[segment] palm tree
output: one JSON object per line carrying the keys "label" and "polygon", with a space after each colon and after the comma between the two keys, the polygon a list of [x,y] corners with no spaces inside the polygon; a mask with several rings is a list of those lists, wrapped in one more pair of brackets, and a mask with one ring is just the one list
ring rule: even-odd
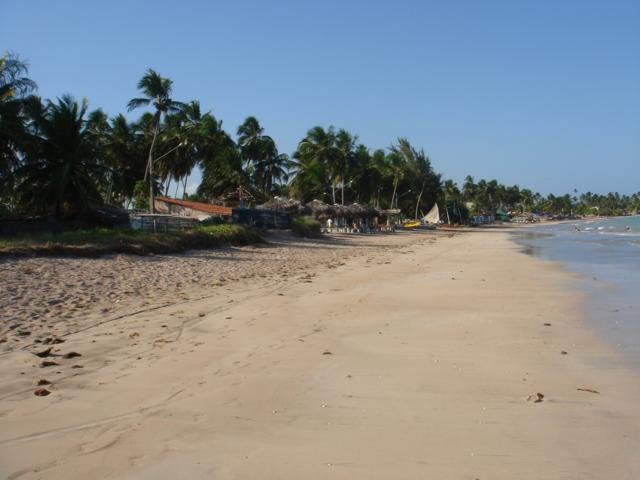
{"label": "palm tree", "polygon": [[335,169],[340,178],[341,192],[341,205],[344,205],[344,190],[347,172],[352,166],[354,158],[354,151],[357,140],[357,136],[352,135],[344,129],[340,129],[336,136],[336,142]]}
{"label": "palm tree", "polygon": [[200,163],[202,167],[202,180],[197,191],[198,195],[205,198],[212,198],[225,194],[247,182],[247,176],[242,167],[243,162],[239,148],[227,132],[222,129],[222,121],[218,121],[212,114],[204,114],[200,129],[201,140],[200,153]]}
{"label": "palm tree", "polygon": [[288,176],[287,168],[290,164],[288,155],[283,153],[279,153],[275,143],[270,137],[265,138],[261,141],[261,159],[256,166],[255,177],[257,182],[257,186],[268,196],[272,195],[274,184],[283,181],[287,182]]}
{"label": "palm tree", "polygon": [[129,123],[124,115],[120,114],[110,121],[109,135],[105,146],[107,162],[111,170],[106,198],[107,203],[115,200],[123,204],[132,200],[135,194],[136,183],[144,176],[145,170],[144,156],[150,142],[146,142],[139,130],[139,124]]}
{"label": "palm tree", "polygon": [[185,106],[183,103],[174,101],[171,97],[173,82],[168,78],[164,78],[152,69],[148,69],[146,73],[138,83],[137,88],[146,96],[141,98],[134,98],[129,101],[127,109],[130,111],[143,106],[153,105],[155,109],[155,124],[153,136],[148,156],[148,171],[150,179],[150,212],[154,214],[155,210],[154,204],[153,173],[154,149],[159,132],[163,115],[170,113],[177,113],[183,110]]}
{"label": "palm tree", "polygon": [[183,187],[183,198],[186,193],[186,181],[199,161],[200,153],[202,146],[202,123],[207,113],[203,115],[198,100],[187,103],[183,111],[166,117],[166,129],[165,142],[170,149],[169,153],[165,154],[160,169],[163,173],[167,192],[171,180],[176,181],[176,195],[181,182]]}
{"label": "palm tree", "polygon": [[261,145],[265,138],[270,139],[270,137],[263,135],[264,129],[256,118],[252,116],[246,118],[244,122],[239,126],[237,131],[238,139],[238,143],[243,161],[250,163],[259,160],[261,155],[262,145]]}
{"label": "palm tree", "polygon": [[80,104],[71,96],[65,95],[56,103],[50,102],[33,116],[34,147],[29,153],[29,158],[17,172],[19,180],[17,188],[23,204],[28,205],[39,211],[52,211],[58,219],[65,213],[72,215],[86,211],[91,203],[101,203],[102,199],[96,182],[104,175],[104,168],[99,162],[99,156],[91,137],[86,118],[88,103],[85,98]]}
{"label": "palm tree", "polygon": [[16,55],[7,53],[0,58],[0,200],[9,196],[12,191],[13,172],[21,164],[21,154],[28,139],[28,134],[26,128],[28,121],[26,113],[29,102],[36,101],[29,96],[37,87],[34,81],[26,77],[28,73],[28,66]]}
{"label": "palm tree", "polygon": [[[313,176],[307,175],[307,180],[313,179],[324,182],[326,173],[330,174],[330,179],[333,203],[335,204],[335,191],[336,169],[338,154],[336,146],[336,135],[334,127],[330,127],[326,130],[319,126],[316,126],[308,131],[306,136],[299,144],[296,152],[293,156],[299,161],[302,175],[306,171],[310,173],[313,172]],[[326,185],[322,185],[323,191]]]}
{"label": "palm tree", "polygon": [[404,177],[407,169],[406,158],[400,151],[398,146],[392,145],[390,148],[390,155],[388,156],[389,162],[389,169],[393,179],[393,190],[391,198],[390,207],[388,208],[393,208],[394,200],[396,201],[396,208],[398,200],[396,196],[399,183]]}

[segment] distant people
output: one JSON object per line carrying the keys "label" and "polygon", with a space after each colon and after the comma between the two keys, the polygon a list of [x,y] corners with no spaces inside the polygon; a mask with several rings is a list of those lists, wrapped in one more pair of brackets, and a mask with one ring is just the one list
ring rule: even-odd
{"label": "distant people", "polygon": [[628,231],[632,230],[631,229],[631,227],[630,226],[626,226],[625,230]]}
{"label": "distant people", "polygon": [[327,221],[327,227],[329,232],[333,231],[332,230],[332,220],[330,217]]}
{"label": "distant people", "polygon": [[573,227],[576,232],[581,232],[580,228],[576,225],[573,226]]}

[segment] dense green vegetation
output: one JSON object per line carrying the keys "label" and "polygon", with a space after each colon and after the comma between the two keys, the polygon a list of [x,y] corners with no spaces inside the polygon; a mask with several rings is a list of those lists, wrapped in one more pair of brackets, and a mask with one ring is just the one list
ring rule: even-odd
{"label": "dense green vegetation", "polygon": [[[279,152],[275,141],[254,117],[248,117],[237,129],[235,137],[222,128],[222,122],[210,112],[203,111],[198,101],[180,102],[172,97],[172,81],[149,69],[136,86],[141,96],[133,97],[126,107],[130,112],[144,106],[153,110],[130,122],[122,113],[110,118],[100,109],[90,111],[88,102],[65,95],[55,100],[44,100],[35,95],[37,86],[28,76],[27,66],[15,54],[5,54],[0,60],[0,217],[46,216],[60,219],[77,217],[98,203],[131,208],[148,208],[150,196],[161,194],[186,197],[187,180],[195,168],[202,169],[202,182],[191,199],[209,201],[229,193],[241,186],[250,191],[258,204],[277,194],[307,202],[315,198],[327,203],[349,204],[353,202],[384,208],[400,208],[406,217],[419,217],[437,201],[444,215],[452,221],[462,221],[471,215],[497,209],[545,212],[553,214],[620,214],[640,210],[640,194],[626,196],[617,194],[597,195],[590,193],[546,197],[519,186],[505,186],[494,180],[476,182],[469,176],[461,187],[435,173],[428,155],[401,137],[387,149],[372,149],[358,142],[358,137],[345,129],[317,126],[310,129],[291,156]],[[172,183],[177,186],[173,192],[168,191]]]}
{"label": "dense green vegetation", "polygon": [[121,253],[144,255],[150,254],[177,253],[192,249],[205,249],[228,245],[239,246],[262,242],[261,237],[252,230],[240,225],[210,225],[187,231],[154,234],[138,230],[96,229],[81,231],[72,231],[55,234],[42,234],[0,239],[0,255],[49,256],[68,255],[93,257],[106,254]]}

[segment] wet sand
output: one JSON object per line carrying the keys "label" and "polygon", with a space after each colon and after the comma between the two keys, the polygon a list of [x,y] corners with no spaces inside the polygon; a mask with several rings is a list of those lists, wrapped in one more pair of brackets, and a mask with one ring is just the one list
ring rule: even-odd
{"label": "wet sand", "polygon": [[[502,231],[490,229],[455,234],[427,232],[369,237],[341,236],[337,240],[310,242],[279,238],[276,245],[155,258],[118,257],[101,259],[12,260],[0,264],[4,285],[0,295],[3,339],[0,366],[0,478],[142,478],[295,479],[299,478],[464,479],[631,479],[640,477],[640,382],[637,374],[624,365],[616,351],[596,338],[585,326],[578,310],[583,296],[575,290],[577,280],[553,264],[528,257]],[[39,387],[51,392],[45,396],[33,395]]]}

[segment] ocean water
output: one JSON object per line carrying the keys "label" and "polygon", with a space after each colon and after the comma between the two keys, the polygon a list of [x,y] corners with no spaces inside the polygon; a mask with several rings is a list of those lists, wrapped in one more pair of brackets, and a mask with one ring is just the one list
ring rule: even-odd
{"label": "ocean water", "polygon": [[584,220],[573,223],[545,224],[516,233],[516,240],[523,246],[526,253],[545,259],[561,262],[569,270],[580,274],[582,287],[589,298],[583,308],[589,323],[601,338],[616,346],[630,362],[640,367],[640,216],[599,220]]}

